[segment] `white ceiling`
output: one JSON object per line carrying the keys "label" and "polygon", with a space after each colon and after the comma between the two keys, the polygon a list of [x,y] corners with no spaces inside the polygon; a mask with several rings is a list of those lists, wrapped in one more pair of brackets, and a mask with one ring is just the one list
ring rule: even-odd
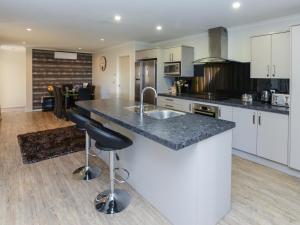
{"label": "white ceiling", "polygon": [[[210,28],[218,26],[230,27],[298,13],[300,12],[300,0],[240,0],[242,6],[238,11],[231,8],[233,0],[127,0],[110,0],[106,1],[100,0],[0,0],[0,43],[11,44],[20,44],[25,40],[28,46],[63,49],[76,49],[80,48],[84,51],[90,51],[130,41],[156,42],[202,32]],[[114,22],[113,18],[115,14],[119,14],[123,17],[120,23]],[[159,24],[163,25],[163,30],[159,32],[154,29]],[[33,28],[31,32],[25,31],[27,27]],[[100,42],[100,37],[106,38],[104,42]]]}

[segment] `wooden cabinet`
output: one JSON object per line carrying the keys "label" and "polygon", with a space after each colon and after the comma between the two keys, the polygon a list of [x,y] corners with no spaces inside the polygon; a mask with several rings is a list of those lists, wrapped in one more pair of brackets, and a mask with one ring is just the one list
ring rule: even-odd
{"label": "wooden cabinet", "polygon": [[245,109],[237,108],[233,108],[233,120],[236,124],[236,127],[233,131],[233,148],[277,162],[283,164],[287,165],[288,149],[288,127],[289,121],[288,115],[279,114]]}
{"label": "wooden cabinet", "polygon": [[248,153],[256,155],[257,151],[256,152],[257,134],[257,118],[256,111],[252,110],[245,109],[239,108],[233,108],[233,120],[236,124],[236,126],[233,131],[233,148],[244,151]]}
{"label": "wooden cabinet", "polygon": [[283,33],[278,33],[267,35],[260,36],[256,36],[251,38],[251,78],[263,78],[268,79],[272,78],[277,79],[289,79],[290,75],[290,32],[281,32]]}
{"label": "wooden cabinet", "polygon": [[257,155],[264,158],[287,165],[288,149],[288,116],[286,115],[272,113],[264,112],[258,112],[257,148]]}
{"label": "wooden cabinet", "polygon": [[290,162],[289,166],[300,171],[300,116],[299,118],[300,112],[300,25],[298,26],[293,26],[291,29],[291,49],[292,53],[291,64],[292,65],[291,72],[291,99],[290,118],[291,116],[290,123],[290,137],[291,135],[290,142]]}

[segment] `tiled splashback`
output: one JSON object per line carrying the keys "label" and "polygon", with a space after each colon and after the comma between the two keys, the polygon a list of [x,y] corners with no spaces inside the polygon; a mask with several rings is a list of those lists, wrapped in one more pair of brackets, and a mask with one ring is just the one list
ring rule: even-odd
{"label": "tiled splashback", "polygon": [[280,92],[285,93],[289,93],[289,79],[250,79],[250,63],[229,63],[227,64],[221,64],[199,65],[195,65],[195,77],[187,80],[189,84],[189,88],[183,91],[188,92],[216,92],[223,93],[232,97],[240,97],[244,93],[250,93],[259,94],[263,90],[275,89]]}

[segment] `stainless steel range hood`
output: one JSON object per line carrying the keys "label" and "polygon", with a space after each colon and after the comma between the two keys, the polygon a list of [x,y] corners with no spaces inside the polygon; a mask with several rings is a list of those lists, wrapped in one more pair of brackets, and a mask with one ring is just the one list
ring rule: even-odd
{"label": "stainless steel range hood", "polygon": [[228,33],[226,28],[222,27],[218,27],[216,28],[210,29],[208,30],[209,40],[209,57],[199,59],[193,62],[196,66],[198,64],[219,63],[224,63],[235,62],[232,60],[228,60]]}

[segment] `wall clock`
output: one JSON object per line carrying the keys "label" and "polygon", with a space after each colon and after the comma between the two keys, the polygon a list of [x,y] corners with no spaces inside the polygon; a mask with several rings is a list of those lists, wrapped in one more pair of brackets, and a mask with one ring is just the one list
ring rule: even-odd
{"label": "wall clock", "polygon": [[107,60],[105,56],[101,56],[100,60],[100,64],[99,64],[102,71],[105,71],[106,69],[107,64]]}

